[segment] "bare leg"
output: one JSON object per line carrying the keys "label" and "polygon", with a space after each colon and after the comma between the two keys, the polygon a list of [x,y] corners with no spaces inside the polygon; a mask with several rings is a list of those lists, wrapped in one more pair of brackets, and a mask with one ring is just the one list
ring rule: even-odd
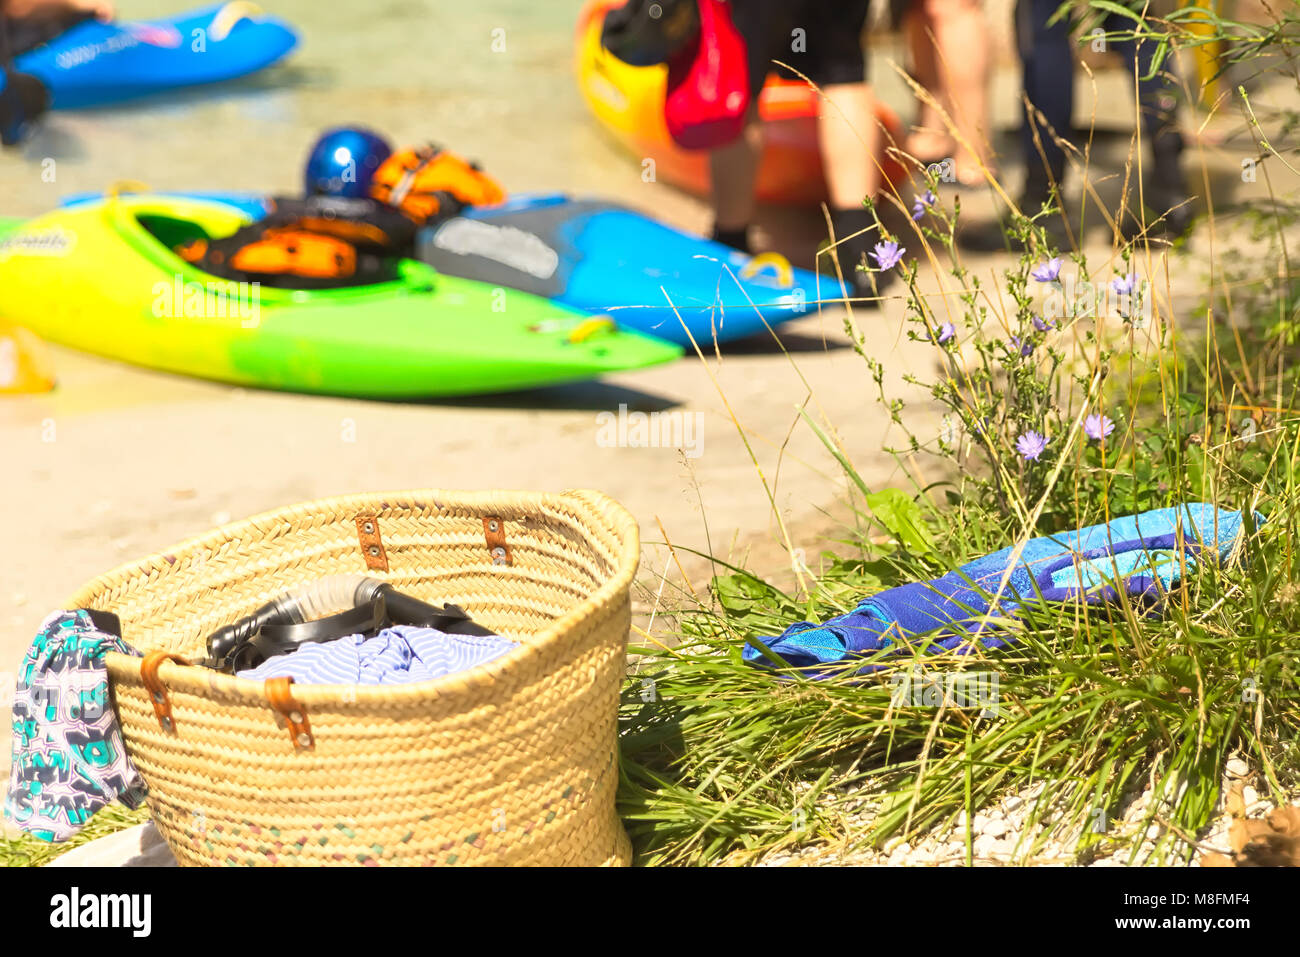
{"label": "bare leg", "polygon": [[832,84],[822,88],[827,100],[822,105],[818,129],[832,209],[858,209],[866,197],[875,196],[880,186],[880,173],[876,164],[883,135],[875,119],[874,98],[870,85],[864,83]]}
{"label": "bare leg", "polygon": [[990,155],[987,139],[988,114],[989,40],[981,0],[920,0],[929,28],[933,31],[940,99],[961,137],[970,145],[969,149],[957,142],[954,158],[959,180],[968,184],[984,181],[977,161]]}
{"label": "bare leg", "polygon": [[[930,19],[925,7],[925,0],[913,0],[903,15],[902,31],[906,40],[912,66],[911,72],[917,83],[934,97],[947,109],[947,104],[942,97],[933,41],[929,33]],[[917,158],[929,162],[952,156],[956,141],[947,129],[940,113],[934,106],[922,100],[918,100],[915,130],[908,136],[905,147],[906,151]]]}
{"label": "bare leg", "polygon": [[763,132],[756,101],[751,105],[742,136],[735,142],[711,151],[710,160],[713,205],[715,216],[715,232],[743,231],[753,219],[756,205],[755,192],[758,169],[763,145]]}

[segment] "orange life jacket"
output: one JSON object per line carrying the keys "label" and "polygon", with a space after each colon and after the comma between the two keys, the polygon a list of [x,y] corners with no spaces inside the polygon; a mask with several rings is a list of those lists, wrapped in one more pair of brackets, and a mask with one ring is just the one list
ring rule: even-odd
{"label": "orange life jacket", "polygon": [[502,187],[476,164],[435,146],[425,146],[394,152],[374,173],[369,193],[373,198],[400,210],[421,226],[432,219],[456,215],[467,206],[492,205],[504,201],[506,194]]}
{"label": "orange life jacket", "polygon": [[345,279],[355,275],[357,262],[357,248],[349,241],[303,229],[283,228],[266,230],[260,240],[246,244],[231,256],[230,264],[236,271],[274,275],[288,275],[320,279]]}
{"label": "orange life jacket", "polygon": [[370,199],[340,201],[324,196],[305,200],[276,200],[268,216],[220,240],[200,239],[179,247],[176,252],[183,258],[210,273],[227,278],[255,281],[287,288],[331,288],[385,281],[395,277],[397,258],[409,254],[414,242],[415,225],[402,213]]}

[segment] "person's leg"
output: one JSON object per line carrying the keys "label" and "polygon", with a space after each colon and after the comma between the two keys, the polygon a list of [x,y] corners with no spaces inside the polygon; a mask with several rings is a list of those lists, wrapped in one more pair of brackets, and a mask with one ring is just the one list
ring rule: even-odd
{"label": "person's leg", "polygon": [[1061,185],[1066,167],[1065,152],[1055,141],[1055,137],[1067,138],[1070,134],[1073,108],[1073,59],[1068,20],[1062,20],[1049,27],[1047,23],[1060,5],[1059,0],[1019,0],[1016,10],[1017,39],[1022,63],[1022,80],[1024,93],[1034,108],[1034,114],[1022,106],[1022,150],[1027,170],[1025,196],[1037,200],[1046,199],[1052,185]]}
{"label": "person's leg", "polygon": [[[946,109],[936,62],[935,45],[931,37],[932,25],[930,20],[929,7],[925,0],[906,0],[901,16],[900,27],[908,48],[913,79]],[[956,142],[945,126],[941,113],[936,107],[919,98],[914,131],[908,136],[905,146],[907,152],[924,163],[932,163],[951,156]]]}
{"label": "person's leg", "polygon": [[763,132],[755,96],[750,108],[743,135],[733,143],[710,151],[711,191],[714,213],[714,239],[740,250],[748,252],[747,229],[754,216],[756,203],[755,188],[763,144]]}
{"label": "person's leg", "polygon": [[732,5],[731,13],[734,25],[745,43],[750,97],[750,105],[742,135],[734,142],[710,151],[711,194],[714,216],[713,239],[744,252],[749,252],[748,228],[755,216],[757,177],[763,150],[764,136],[758,108],[758,99],[774,58],[786,59],[789,39],[781,18],[784,0],[750,0]]}
{"label": "person's leg", "polygon": [[[1073,104],[1073,62],[1068,23],[1062,22],[1049,28],[1046,24],[1059,6],[1059,0],[1018,0],[1015,11],[1017,43],[1022,62],[1022,80],[1024,96],[1034,107],[1033,112],[1022,104],[1021,148],[1026,168],[1026,178],[1018,206],[1025,215],[1034,216],[1051,197],[1053,187],[1059,188],[1065,176],[1066,155],[1054,138],[1070,135]],[[964,249],[981,252],[991,252],[1020,245],[1008,235],[1009,220],[1005,217],[960,230],[956,239]],[[1061,216],[1055,214],[1040,221],[1054,243],[1064,247],[1071,239]]]}
{"label": "person's leg", "polygon": [[831,209],[861,208],[865,198],[875,196],[880,186],[880,172],[875,161],[880,152],[882,133],[875,116],[875,100],[870,86],[864,81],[853,83],[835,83],[822,87],[824,98],[818,124],[818,135],[824,163]]}
{"label": "person's leg", "polygon": [[820,88],[824,97],[819,116],[818,129],[837,256],[846,279],[851,281],[856,296],[873,299],[894,272],[868,274],[857,267],[876,268],[866,254],[885,237],[875,222],[878,214],[894,239],[907,242],[902,230],[912,222],[886,199],[880,197],[873,214],[863,203],[880,195],[881,175],[879,164],[884,134],[876,117],[874,92],[866,80],[866,63],[862,40],[868,14],[869,0],[839,0],[834,5],[814,1],[806,3],[798,19],[800,24],[806,24],[808,52],[805,72]]}
{"label": "person's leg", "polygon": [[[1176,235],[1184,234],[1192,225],[1192,211],[1181,163],[1184,141],[1178,126],[1178,87],[1173,58],[1165,59],[1158,73],[1152,74],[1156,44],[1149,40],[1140,44],[1132,40],[1113,42],[1113,49],[1125,58],[1127,70],[1136,76],[1143,135],[1152,160],[1146,168],[1143,195],[1147,205],[1165,217],[1164,228]],[[1106,30],[1124,30],[1132,25],[1127,21],[1112,15],[1104,24]],[[1136,223],[1127,223],[1125,232],[1135,232]]]}
{"label": "person's leg", "polygon": [[926,35],[925,41],[932,44],[932,54],[940,101],[960,136],[955,138],[953,157],[959,181],[968,185],[984,181],[978,161],[988,158],[987,126],[989,66],[989,37],[981,0],[918,0],[925,11],[925,19],[933,35],[933,41]]}

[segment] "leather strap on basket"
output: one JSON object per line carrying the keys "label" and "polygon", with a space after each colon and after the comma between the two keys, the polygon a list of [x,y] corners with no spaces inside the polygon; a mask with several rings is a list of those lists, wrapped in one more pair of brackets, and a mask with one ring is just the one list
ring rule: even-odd
{"label": "leather strap on basket", "polygon": [[169,733],[176,733],[175,723],[169,696],[158,675],[159,668],[164,661],[170,661],[182,665],[189,665],[188,661],[183,657],[163,651],[154,651],[147,654],[142,660],[140,667],[141,680],[149,694],[160,728]]}
{"label": "leather strap on basket", "polygon": [[310,750],[314,748],[314,737],[311,731],[305,707],[295,700],[291,691],[292,677],[278,677],[265,680],[264,692],[270,705],[284,720],[296,750]]}
{"label": "leather strap on basket", "polygon": [[357,517],[356,522],[361,549],[368,569],[387,570],[389,567],[380,531],[378,517],[373,514],[362,514]]}
{"label": "leather strap on basket", "polygon": [[506,539],[503,519],[498,516],[484,516],[483,524],[486,543],[495,565],[513,565],[513,560],[511,551]]}

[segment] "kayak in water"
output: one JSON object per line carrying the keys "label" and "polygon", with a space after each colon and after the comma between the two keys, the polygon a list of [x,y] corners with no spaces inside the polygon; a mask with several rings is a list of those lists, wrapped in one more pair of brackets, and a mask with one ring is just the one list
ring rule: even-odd
{"label": "kayak in water", "polygon": [[441,275],[416,260],[393,259],[379,280],[338,288],[299,288],[233,281],[200,271],[175,250],[233,235],[249,218],[227,204],[134,193],[87,202],[30,220],[0,222],[0,288],[4,288],[6,318],[55,343],[152,368],[246,386],[374,398],[408,398],[483,394],[567,382],[668,361],[682,354],[676,346],[618,329],[612,320],[568,309],[526,293]]}
{"label": "kayak in water", "polygon": [[[654,161],[656,177],[700,196],[710,192],[709,156],[706,150],[684,149],[673,141],[664,115],[670,69],[665,65],[634,67],[604,49],[601,39],[605,16],[623,0],[589,0],[579,18],[575,46],[575,64],[579,86],[596,119],[637,159]],[[783,79],[770,73],[759,96],[759,113],[764,125],[764,145],[755,189],[761,201],[798,205],[814,205],[828,199],[818,132],[819,94],[802,81]],[[902,143],[904,130],[898,116],[885,103],[877,102],[876,117],[896,142]],[[906,178],[906,169],[887,152],[878,157],[885,183],[896,183]]]}
{"label": "kayak in water", "polygon": [[[752,336],[784,322],[815,313],[821,301],[837,301],[843,294],[834,280],[789,265],[783,258],[770,254],[752,257],[719,243],[682,232],[618,204],[592,199],[575,199],[562,194],[520,194],[498,205],[475,207],[419,231],[413,255],[441,273],[522,290],[580,310],[610,314],[620,326],[690,348],[692,340],[702,347]],[[248,194],[207,192],[184,195],[227,204],[254,220],[271,209],[266,199]],[[64,198],[65,206],[97,200],[100,194],[79,194]]]}
{"label": "kayak in water", "polygon": [[286,22],[265,14],[253,4],[236,0],[161,20],[103,23],[93,19],[81,20],[59,34],[14,57],[15,70],[38,78],[48,89],[52,109],[74,109],[111,104],[175,89],[233,79],[261,70],[284,58],[297,44],[297,35]]}

